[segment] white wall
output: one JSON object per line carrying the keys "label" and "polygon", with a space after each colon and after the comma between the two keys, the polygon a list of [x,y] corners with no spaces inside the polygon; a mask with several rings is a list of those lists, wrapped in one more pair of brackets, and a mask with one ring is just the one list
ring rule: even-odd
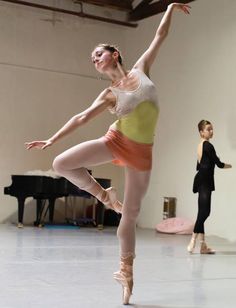
{"label": "white wall", "polygon": [[[72,135],[56,144],[51,148],[45,151],[25,151],[24,142],[36,139],[46,139],[64,124],[72,115],[81,111],[88,107],[103,88],[107,86],[107,81],[99,80],[90,58],[92,50],[97,43],[104,42],[115,42],[123,48],[123,28],[114,25],[90,21],[62,14],[56,14],[56,23],[45,21],[45,19],[52,19],[52,13],[41,10],[1,3],[0,8],[0,102],[1,106],[0,121],[1,128],[0,133],[0,168],[1,172],[0,183],[1,190],[0,197],[0,222],[11,221],[17,221],[17,204],[16,199],[3,194],[3,188],[11,184],[10,174],[22,174],[29,170],[50,170],[53,158],[62,151],[78,142],[99,137],[104,134],[114,119],[110,114],[106,113],[87,125],[81,128]],[[93,169],[93,174],[98,177],[110,177],[121,192],[122,186],[119,177],[122,173],[122,169],[109,165]],[[25,215],[25,221],[33,222],[35,206],[26,206]],[[28,204],[31,199],[27,199]]]}
{"label": "white wall", "polygon": [[[151,40],[162,16],[155,16],[140,22],[138,29],[132,29],[79,19],[71,16],[55,15],[62,21],[54,24],[43,20],[52,17],[50,13],[1,3],[0,10],[0,79],[1,85],[0,96],[1,112],[0,119],[1,189],[10,184],[10,175],[36,169],[49,169],[54,156],[78,141],[84,140],[102,135],[113,120],[110,115],[105,114],[45,152],[25,151],[23,143],[34,138],[47,138],[73,114],[86,107],[106,84],[107,82],[80,75],[97,76],[90,62],[90,52],[97,42],[116,42],[125,53],[126,61],[128,67],[144,50]],[[158,88],[161,110],[154,151],[154,166],[149,190],[144,202],[139,221],[139,226],[153,228],[162,218],[163,196],[177,196],[177,215],[195,219],[197,207],[197,196],[192,193],[192,183],[195,172],[196,158],[196,147],[199,140],[196,125],[203,118],[209,119],[215,126],[215,137],[212,141],[221,159],[235,165],[236,138],[235,131],[235,83],[236,25],[235,16],[236,2],[232,0],[199,0],[191,3],[192,9],[190,17],[175,12],[170,33],[160,52],[151,74]],[[206,225],[207,234],[215,234],[232,240],[236,239],[236,227],[234,222],[236,214],[235,189],[236,178],[234,169],[228,170],[216,169],[216,190],[213,194],[212,213]],[[16,199],[0,194],[0,221],[16,220]],[[123,170],[110,165],[94,169],[95,175],[111,177],[122,194]]]}
{"label": "white wall", "polygon": [[[215,130],[215,136],[212,141],[221,160],[233,164],[234,169],[220,170],[216,167],[216,190],[213,194],[212,207],[212,214],[206,224],[206,233],[213,234],[236,240],[236,188],[235,158],[236,150],[236,109],[235,105],[236,93],[235,87],[236,79],[235,63],[236,45],[236,21],[235,16],[236,2],[232,0],[221,1],[217,0],[199,0],[191,3],[191,16],[185,16],[179,12],[175,12],[169,35],[160,52],[157,60],[151,72],[152,78],[158,86],[161,111],[158,125],[154,156],[155,163],[152,175],[152,179],[139,220],[139,225],[143,227],[154,227],[162,218],[163,196],[177,196],[177,215],[190,218],[195,220],[197,208],[197,196],[191,192],[196,163],[196,149],[199,139],[197,128],[197,123],[203,118],[209,119],[213,123]],[[152,39],[156,28],[162,16],[157,16],[145,20],[140,23],[139,28],[132,33],[132,52],[128,55],[140,54]]]}

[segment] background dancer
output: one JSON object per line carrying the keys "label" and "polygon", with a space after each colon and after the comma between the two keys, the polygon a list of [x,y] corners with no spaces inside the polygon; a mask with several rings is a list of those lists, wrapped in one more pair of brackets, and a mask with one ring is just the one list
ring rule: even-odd
{"label": "background dancer", "polygon": [[213,254],[216,252],[208,247],[205,241],[205,236],[204,223],[210,214],[211,208],[211,193],[215,190],[214,177],[214,169],[216,164],[220,168],[229,168],[233,167],[229,164],[222,163],[217,156],[213,145],[209,141],[213,136],[213,126],[209,121],[205,120],[201,120],[198,124],[198,128],[201,138],[201,140],[198,146],[197,154],[198,158],[197,165],[197,173],[195,176],[193,186],[193,192],[196,193],[198,192],[198,213],[191,240],[187,248],[187,249],[191,254],[193,252],[196,244],[197,237],[199,237],[200,243],[200,254]]}

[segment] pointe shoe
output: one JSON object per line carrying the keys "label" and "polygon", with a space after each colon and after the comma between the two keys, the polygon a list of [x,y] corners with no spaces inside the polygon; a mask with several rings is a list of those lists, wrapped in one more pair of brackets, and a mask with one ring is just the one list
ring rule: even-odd
{"label": "pointe shoe", "polygon": [[117,213],[122,213],[122,204],[119,200],[118,202],[117,196],[116,189],[112,187],[110,187],[104,190],[105,193],[104,196],[101,201],[102,201],[104,205],[108,208],[112,209],[113,210]]}
{"label": "pointe shoe", "polygon": [[193,253],[194,249],[196,245],[196,238],[191,238],[191,240],[188,246],[187,245],[187,250],[189,253]]}
{"label": "pointe shoe", "polygon": [[122,285],[123,291],[123,296],[122,294],[123,299],[123,303],[124,305],[128,305],[129,304],[129,300],[132,294],[133,284],[133,277],[131,276],[126,276],[120,271],[113,273],[113,275],[114,279],[119,283]]}
{"label": "pointe shoe", "polygon": [[200,253],[201,254],[215,254],[215,250],[212,249],[206,246],[208,245],[204,242],[201,242]]}
{"label": "pointe shoe", "polygon": [[104,206],[113,210],[118,213],[122,213],[122,204],[119,200],[118,202],[117,196],[116,189],[112,187],[105,189],[97,182],[95,180],[92,186],[93,187],[83,187],[83,189],[87,191],[94,196],[98,200],[104,204]]}
{"label": "pointe shoe", "polygon": [[132,258],[131,264],[125,263],[125,261],[121,261],[120,266],[121,266],[120,270],[114,273],[113,276],[116,281],[122,285],[123,291],[122,297],[123,303],[124,305],[128,305],[129,303],[130,298],[132,294],[133,284],[133,267],[132,265],[133,261],[133,257],[129,257],[129,259]]}

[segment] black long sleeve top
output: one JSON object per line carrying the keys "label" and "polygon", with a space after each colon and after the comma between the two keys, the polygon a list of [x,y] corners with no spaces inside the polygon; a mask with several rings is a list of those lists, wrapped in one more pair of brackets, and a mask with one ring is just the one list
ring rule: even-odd
{"label": "black long sleeve top", "polygon": [[193,191],[194,193],[198,192],[200,187],[203,187],[212,191],[216,190],[215,189],[214,177],[214,173],[215,165],[216,165],[220,168],[224,168],[225,164],[217,157],[216,152],[214,146],[209,142],[204,140],[203,144],[202,155],[200,163],[198,161],[197,164],[197,168],[196,166],[197,173],[195,176],[193,186]]}

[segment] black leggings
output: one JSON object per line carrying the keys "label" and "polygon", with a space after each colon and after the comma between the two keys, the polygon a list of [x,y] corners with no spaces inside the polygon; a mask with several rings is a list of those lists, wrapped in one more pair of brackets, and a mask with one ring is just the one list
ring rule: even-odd
{"label": "black leggings", "polygon": [[194,228],[193,232],[196,233],[205,233],[204,230],[204,223],[210,214],[211,208],[211,193],[212,191],[207,188],[202,187],[199,189],[198,204],[198,213],[196,222]]}

